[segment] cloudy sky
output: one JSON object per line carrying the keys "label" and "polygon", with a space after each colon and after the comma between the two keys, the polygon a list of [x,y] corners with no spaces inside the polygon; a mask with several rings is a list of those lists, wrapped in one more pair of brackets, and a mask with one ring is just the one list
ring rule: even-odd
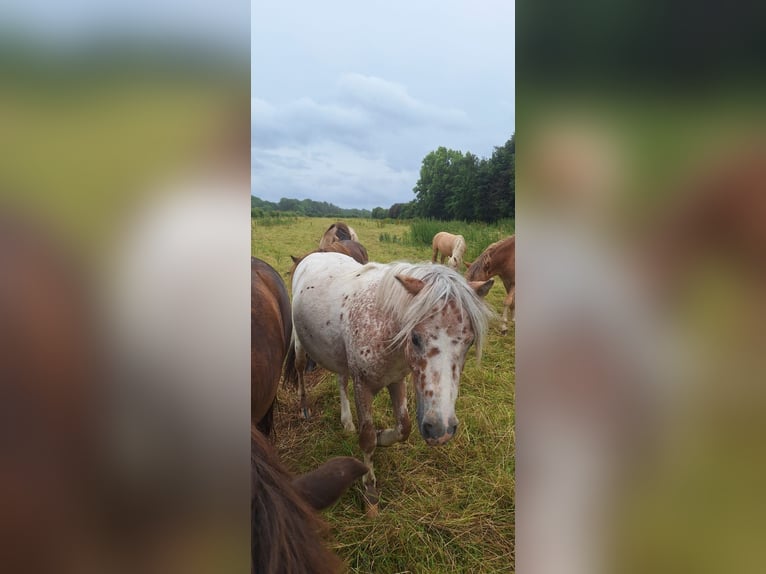
{"label": "cloudy sky", "polygon": [[487,157],[514,133],[514,0],[413,0],[364,1],[325,0],[321,2],[253,2],[251,10],[252,194],[276,202],[282,197],[328,201],[343,207],[373,208],[411,200],[423,156],[441,145]]}

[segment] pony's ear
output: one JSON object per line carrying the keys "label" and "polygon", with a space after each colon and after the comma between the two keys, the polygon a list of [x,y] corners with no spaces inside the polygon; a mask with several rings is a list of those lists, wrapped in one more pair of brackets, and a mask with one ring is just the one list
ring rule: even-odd
{"label": "pony's ear", "polygon": [[328,507],[338,500],[353,482],[368,472],[369,468],[356,458],[350,457],[335,457],[324,463],[320,467],[313,471],[295,478],[292,483],[304,499],[316,510],[321,510]]}
{"label": "pony's ear", "polygon": [[290,255],[292,261],[296,264],[300,262],[301,260],[301,258],[298,258],[294,256]]}
{"label": "pony's ear", "polygon": [[425,285],[423,281],[416,278],[402,275],[396,275],[395,277],[404,287],[411,295],[415,296],[422,290]]}
{"label": "pony's ear", "polygon": [[470,268],[473,262],[466,261],[464,260],[463,262],[466,268]]}
{"label": "pony's ear", "polygon": [[477,294],[481,298],[485,297],[493,285],[494,283],[494,279],[490,279],[485,281],[472,281],[468,283],[474,290]]}

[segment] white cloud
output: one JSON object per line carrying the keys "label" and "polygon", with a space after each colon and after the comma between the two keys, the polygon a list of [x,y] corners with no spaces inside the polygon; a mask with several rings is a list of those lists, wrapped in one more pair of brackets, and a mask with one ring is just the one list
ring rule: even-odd
{"label": "white cloud", "polygon": [[301,147],[285,146],[269,149],[253,148],[252,191],[259,197],[277,201],[280,197],[309,198],[319,201],[326,200],[342,207],[358,207],[371,209],[376,206],[388,207],[405,196],[411,196],[411,189],[417,178],[417,171],[393,168],[382,157],[368,156],[344,145],[315,143]]}
{"label": "white cloud", "polygon": [[464,127],[468,125],[468,115],[461,110],[440,107],[424,103],[412,97],[403,85],[385,80],[378,77],[353,73],[343,75],[339,81],[342,97],[354,104],[360,106],[369,113],[377,115],[384,121],[393,120],[403,122],[407,125],[433,125],[437,127],[454,128]]}

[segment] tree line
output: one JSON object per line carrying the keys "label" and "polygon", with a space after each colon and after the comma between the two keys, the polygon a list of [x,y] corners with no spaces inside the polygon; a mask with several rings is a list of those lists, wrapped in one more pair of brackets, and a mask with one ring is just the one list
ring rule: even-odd
{"label": "tree line", "polygon": [[416,196],[411,208],[413,216],[443,220],[455,220],[491,222],[506,218],[513,218],[515,210],[515,134],[502,146],[495,147],[491,158],[480,158],[469,151],[465,153],[443,147],[429,153],[423,159],[419,178],[413,190]]}
{"label": "tree line", "polygon": [[409,219],[418,217],[428,219],[494,222],[502,219],[513,218],[515,213],[515,133],[504,145],[495,147],[490,158],[480,158],[469,151],[465,153],[444,147],[431,151],[423,158],[419,178],[413,190],[416,198],[406,203],[395,203],[388,208],[376,207],[370,211],[365,209],[344,209],[327,202],[282,198],[276,203],[251,197],[251,212],[253,217],[262,216],[271,212],[285,212],[308,216],[327,217],[358,217],[378,219]]}
{"label": "tree line", "polygon": [[311,217],[365,218],[371,218],[371,211],[364,209],[346,209],[324,201],[321,202],[309,199],[298,200],[300,199],[282,198],[277,202],[267,201],[251,195],[251,217],[262,217],[274,213],[289,213]]}

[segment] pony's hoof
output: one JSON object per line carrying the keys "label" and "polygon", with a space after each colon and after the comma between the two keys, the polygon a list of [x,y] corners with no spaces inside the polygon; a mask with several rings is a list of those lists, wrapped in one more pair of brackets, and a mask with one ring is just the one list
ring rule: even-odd
{"label": "pony's hoof", "polygon": [[311,416],[311,411],[307,407],[303,407],[301,411],[305,420],[310,420]]}
{"label": "pony's hoof", "polygon": [[377,503],[375,504],[366,503],[365,516],[370,519],[373,519],[377,517],[379,513],[379,507]]}
{"label": "pony's hoof", "polygon": [[508,330],[507,328],[503,328],[502,330],[501,328],[501,335],[506,336],[508,332]]}
{"label": "pony's hoof", "polygon": [[355,424],[352,422],[348,424],[343,423],[343,428],[346,433],[352,434],[356,432]]}
{"label": "pony's hoof", "polygon": [[369,518],[375,518],[379,512],[379,496],[377,491],[374,487],[366,486],[363,495],[365,510],[365,515]]}

